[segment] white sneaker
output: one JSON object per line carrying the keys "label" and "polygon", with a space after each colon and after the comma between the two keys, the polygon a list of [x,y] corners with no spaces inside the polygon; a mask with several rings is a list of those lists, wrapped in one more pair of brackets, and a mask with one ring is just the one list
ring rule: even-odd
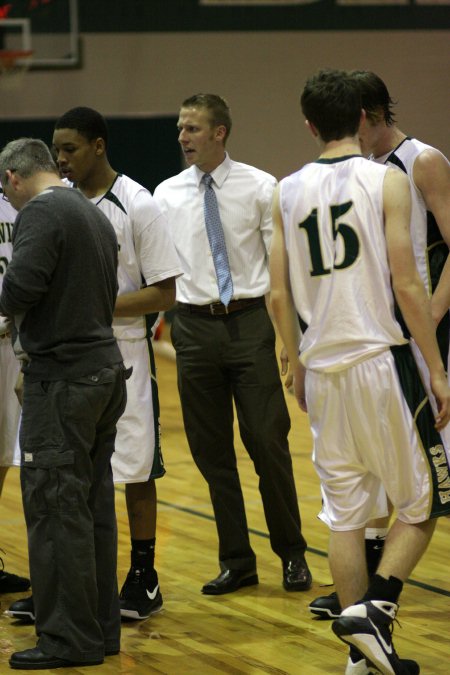
{"label": "white sneaker", "polygon": [[419,664],[412,660],[400,659],[394,648],[392,640],[392,625],[398,610],[398,604],[390,602],[377,600],[372,600],[348,607],[342,612],[340,617],[333,622],[332,627],[333,631],[342,641],[355,648],[362,654],[370,664],[377,668],[384,675],[418,675],[420,671]]}
{"label": "white sneaker", "polygon": [[363,658],[357,662],[353,662],[349,656],[344,675],[374,675],[379,673],[379,671],[374,669],[370,666],[368,666],[365,659]]}

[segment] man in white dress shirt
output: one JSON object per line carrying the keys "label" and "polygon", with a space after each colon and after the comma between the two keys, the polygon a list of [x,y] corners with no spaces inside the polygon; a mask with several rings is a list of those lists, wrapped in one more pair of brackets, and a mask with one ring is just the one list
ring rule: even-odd
{"label": "man in white dress shirt", "polygon": [[[287,437],[290,423],[275,356],[275,333],[265,305],[265,295],[269,289],[268,254],[272,234],[271,201],[276,182],[275,178],[256,168],[231,160],[224,148],[231,128],[230,112],[225,100],[213,94],[197,94],[184,101],[179,114],[179,141],[189,168],[158,185],[154,196],[167,217],[184,272],[176,281],[177,310],[172,325],[172,337],[177,356],[178,382],[186,433],[193,457],[209,488],[218,532],[220,575],[202,587],[203,594],[219,595],[258,583],[255,552],[251,548],[233,438],[233,400],[235,405],[242,440],[255,466],[272,548],[282,561],[285,590],[302,591],[311,587],[311,575],[305,560],[306,542],[301,533],[301,523]],[[228,277],[228,297],[221,302],[221,275],[214,260],[207,230],[205,192],[212,189],[217,202],[219,226],[223,227]]]}

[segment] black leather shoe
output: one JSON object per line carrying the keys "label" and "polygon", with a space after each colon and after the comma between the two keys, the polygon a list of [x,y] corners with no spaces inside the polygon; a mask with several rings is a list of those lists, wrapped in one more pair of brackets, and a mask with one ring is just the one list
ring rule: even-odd
{"label": "black leather shoe", "polygon": [[213,595],[219,595],[233,592],[242,587],[258,584],[259,580],[257,575],[256,570],[234,570],[226,569],[215,579],[204,585],[202,589],[202,594]]}
{"label": "black leather shoe", "polygon": [[19,620],[23,622],[35,622],[35,617],[33,596],[26,597],[28,598],[23,598],[14,602],[5,613],[10,617]]}
{"label": "black leather shoe", "polygon": [[0,573],[0,593],[10,593],[23,592],[27,591],[30,587],[30,580],[28,579],[2,570]]}
{"label": "black leather shoe", "polygon": [[283,585],[286,591],[305,591],[310,589],[312,584],[312,576],[305,559],[304,558],[283,561]]}
{"label": "black leather shoe", "polygon": [[4,571],[4,563],[2,558],[0,556],[0,563],[1,567],[0,572],[0,593],[7,593],[24,592],[28,590],[31,584],[29,579]]}
{"label": "black leather shoe", "polygon": [[81,667],[93,665],[99,665],[103,663],[103,659],[85,662],[75,662],[46,654],[37,646],[23,651],[13,653],[9,661],[10,667],[14,669],[32,670],[43,669],[50,669],[68,667]]}

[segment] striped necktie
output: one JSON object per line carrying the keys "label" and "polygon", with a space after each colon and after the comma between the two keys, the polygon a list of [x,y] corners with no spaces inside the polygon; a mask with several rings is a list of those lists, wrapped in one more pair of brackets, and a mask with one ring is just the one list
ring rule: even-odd
{"label": "striped necktie", "polygon": [[209,174],[204,174],[201,181],[205,184],[204,203],[204,211],[205,223],[215,268],[220,299],[225,306],[228,305],[233,295],[233,285],[222,224],[220,218],[215,192],[212,186],[213,177]]}

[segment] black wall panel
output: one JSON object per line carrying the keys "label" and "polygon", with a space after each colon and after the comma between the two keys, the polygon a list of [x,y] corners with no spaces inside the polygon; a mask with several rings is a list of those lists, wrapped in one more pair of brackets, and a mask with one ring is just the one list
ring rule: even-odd
{"label": "black wall panel", "polygon": [[[176,126],[178,116],[153,117],[140,116],[138,117],[107,117],[110,137],[108,155],[113,168],[133,178],[152,191],[163,180],[179,172],[184,167],[177,138],[178,134]],[[40,138],[51,146],[55,118],[34,118],[36,119],[0,120],[0,149],[9,141],[23,136]]]}

